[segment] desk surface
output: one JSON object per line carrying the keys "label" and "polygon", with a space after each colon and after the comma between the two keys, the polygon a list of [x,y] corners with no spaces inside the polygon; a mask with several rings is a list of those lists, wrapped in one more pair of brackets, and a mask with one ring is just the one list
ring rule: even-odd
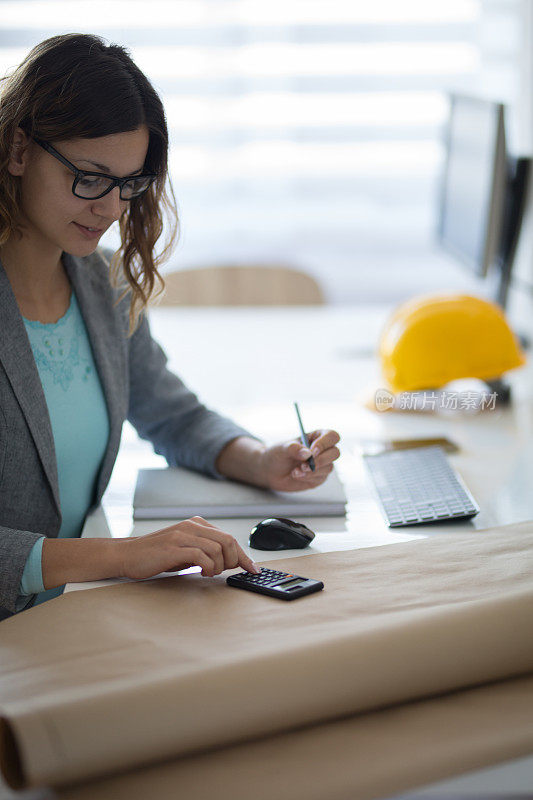
{"label": "desk surface", "polygon": [[[333,427],[341,433],[342,456],[337,463],[349,497],[349,513],[344,528],[325,520],[317,521],[318,530],[344,532],[351,537],[352,547],[395,542],[439,532],[442,526],[404,528],[401,532],[388,530],[377,507],[357,448],[361,439],[446,435],[458,444],[461,452],[450,457],[483,509],[472,522],[457,523],[455,530],[481,529],[533,518],[533,497],[529,489],[533,481],[533,451],[529,444],[533,427],[532,366],[528,366],[509,375],[515,397],[512,406],[474,415],[467,411],[430,413],[370,412],[363,404],[382,383],[374,354],[379,332],[389,310],[382,307],[320,307],[316,308],[154,309],[151,313],[152,332],[167,352],[170,368],[179,374],[207,405],[231,417],[267,441],[288,439],[298,435],[292,402],[298,399],[306,428]],[[112,536],[131,533],[131,497],[138,467],[165,466],[164,458],[155,455],[148,443],[139,441],[130,425],[125,426],[122,447],[104,502]]]}
{"label": "desk surface", "polygon": [[[455,413],[378,413],[367,410],[363,403],[381,384],[375,353],[379,332],[390,310],[382,307],[322,307],[318,308],[154,309],[150,315],[152,332],[167,352],[170,366],[207,405],[231,417],[267,441],[281,441],[298,435],[292,402],[298,400],[306,428],[335,427],[342,437],[338,468],[349,498],[347,519],[309,518],[302,520],[317,532],[315,550],[350,549],[399,542],[451,530],[438,525],[391,530],[383,523],[358,451],[358,444],[362,438],[392,438],[445,435],[459,444],[460,452],[451,458],[483,510],[472,522],[454,523],[453,531],[482,529],[533,518],[533,453],[530,444],[533,421],[532,367],[528,366],[509,376],[513,389],[513,405],[474,415],[462,409]],[[138,467],[165,466],[165,462],[126,425],[121,451],[103,502],[106,519],[100,510],[87,520],[84,536],[121,536],[146,533],[164,527],[164,522],[142,522],[132,529],[131,502]],[[523,775],[533,784],[533,759],[526,760],[500,788],[524,792]],[[252,520],[224,520],[219,527],[235,536],[245,548]],[[253,557],[262,560],[310,553],[306,550],[280,554],[249,551]],[[66,591],[85,589],[100,584],[68,584]],[[491,771],[487,787],[499,786]],[[478,781],[473,784],[475,791],[484,785]],[[448,783],[441,790],[456,788]],[[457,788],[464,789],[460,779]]]}

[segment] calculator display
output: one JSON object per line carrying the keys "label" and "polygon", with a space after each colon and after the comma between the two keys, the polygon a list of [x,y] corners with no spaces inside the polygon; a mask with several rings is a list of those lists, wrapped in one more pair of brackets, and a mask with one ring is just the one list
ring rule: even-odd
{"label": "calculator display", "polygon": [[297,585],[301,583],[301,578],[297,578],[290,581],[278,584],[276,585],[281,588],[285,589],[292,586]]}

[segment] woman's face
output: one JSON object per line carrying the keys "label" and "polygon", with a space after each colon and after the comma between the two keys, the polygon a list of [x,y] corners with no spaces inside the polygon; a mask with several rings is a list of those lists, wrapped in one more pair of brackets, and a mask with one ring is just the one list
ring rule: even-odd
{"label": "woman's face", "polygon": [[[93,252],[104,232],[120,217],[129,203],[120,199],[118,186],[100,199],[82,199],[72,193],[74,174],[51,154],[31,140],[26,139],[25,146],[14,150],[14,155],[9,167],[10,173],[21,176],[21,205],[23,234],[39,247],[43,255],[58,250],[82,257]],[[91,139],[81,138],[51,143],[58,152],[79,169],[122,177],[142,172],[150,137],[145,125],[135,130]]]}

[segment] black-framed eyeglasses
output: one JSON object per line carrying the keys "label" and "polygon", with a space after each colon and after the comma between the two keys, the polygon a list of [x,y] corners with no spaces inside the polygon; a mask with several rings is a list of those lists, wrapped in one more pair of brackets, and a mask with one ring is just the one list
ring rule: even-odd
{"label": "black-framed eyeglasses", "polygon": [[33,137],[34,141],[73,172],[75,176],[72,187],[72,191],[75,196],[85,199],[97,199],[103,197],[116,186],[120,186],[120,199],[125,200],[130,200],[141,195],[146,191],[157,176],[156,174],[148,173],[122,178],[98,172],[91,172],[78,169],[46,141]]}

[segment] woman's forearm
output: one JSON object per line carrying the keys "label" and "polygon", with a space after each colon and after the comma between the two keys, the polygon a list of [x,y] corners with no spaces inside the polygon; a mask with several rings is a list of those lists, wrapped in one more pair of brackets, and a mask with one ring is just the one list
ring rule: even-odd
{"label": "woman's forearm", "polygon": [[249,437],[242,436],[235,439],[226,445],[217,457],[215,467],[225,477],[264,488],[268,488],[268,484],[265,478],[262,458],[267,448],[265,444]]}
{"label": "woman's forearm", "polygon": [[[120,577],[122,569],[120,539],[98,538],[46,538],[43,544],[41,567],[44,587],[48,589],[63,585],[69,582],[82,582]],[[216,461],[216,469],[223,475],[231,479],[267,488],[262,465],[262,457],[267,445],[257,440],[243,436],[233,440],[223,448]]]}
{"label": "woman's forearm", "polygon": [[121,539],[95,538],[46,538],[43,544],[41,564],[44,588],[49,589],[71,582],[81,582],[119,577],[120,573],[119,545]]}

